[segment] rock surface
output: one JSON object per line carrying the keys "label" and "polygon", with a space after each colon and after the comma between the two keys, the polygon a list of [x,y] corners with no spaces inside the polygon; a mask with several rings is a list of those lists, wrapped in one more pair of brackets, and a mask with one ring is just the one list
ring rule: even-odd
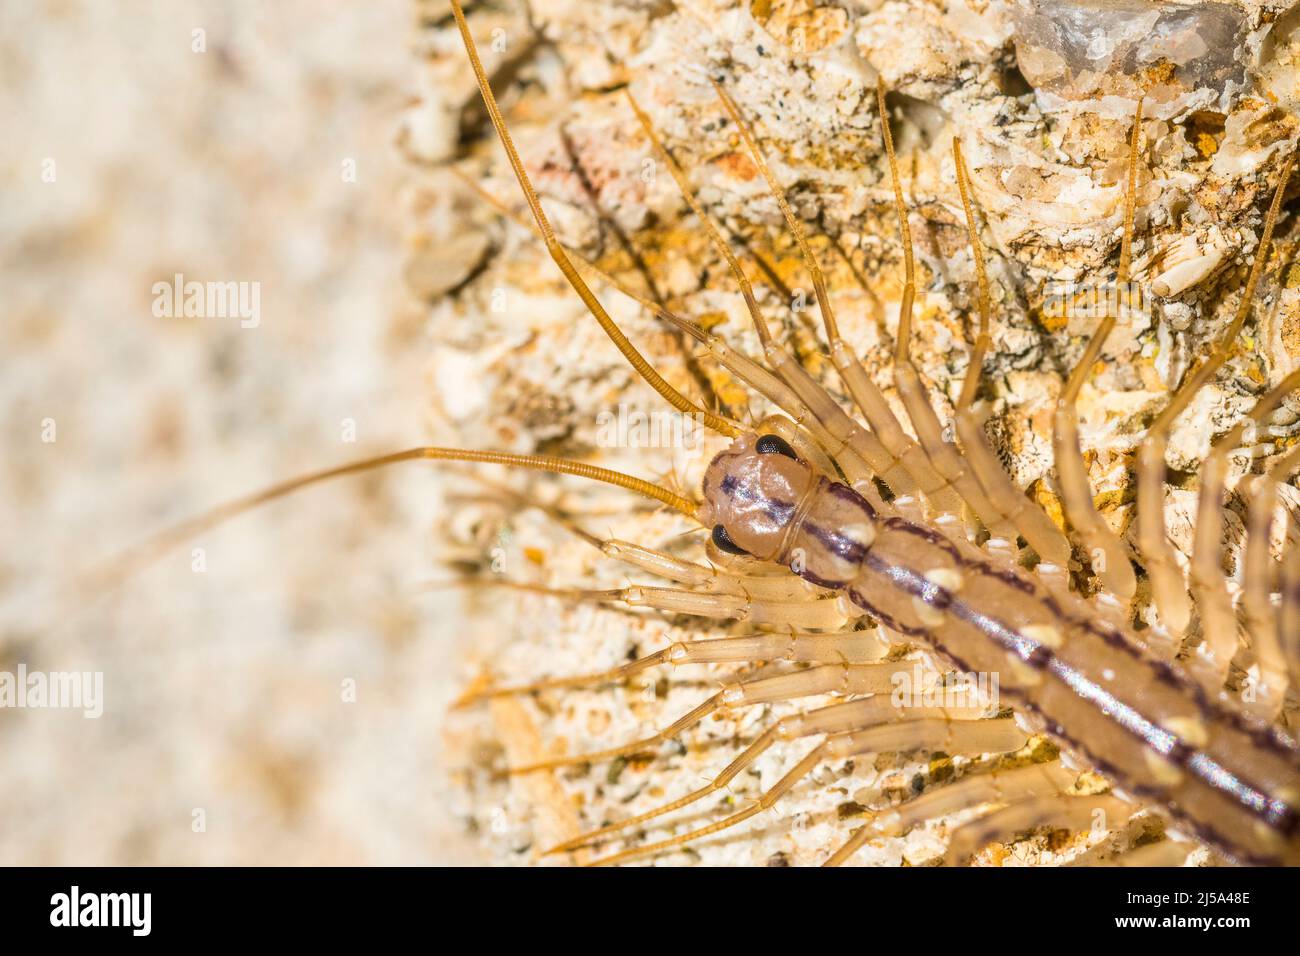
{"label": "rock surface", "polygon": [[[945,418],[969,362],[974,278],[949,145],[960,136],[972,172],[994,290],[993,349],[984,368],[988,431],[1015,480],[1054,513],[1050,439],[1051,408],[1098,315],[1059,307],[1061,296],[1106,286],[1118,260],[1128,136],[1138,95],[1145,97],[1133,276],[1150,305],[1119,323],[1082,397],[1083,438],[1099,507],[1117,529],[1131,520],[1131,449],[1193,360],[1219,337],[1237,306],[1270,195],[1299,129],[1292,113],[1294,21],[1282,5],[1256,2],[1195,4],[1000,2],[693,2],[675,5],[623,4],[603,9],[561,1],[513,18],[496,8],[470,11],[520,150],[565,241],[638,290],[694,318],[751,355],[760,353],[736,288],[638,126],[622,92],[630,89],[745,263],[770,323],[834,392],[807,275],[773,201],[709,84],[723,82],[750,120],[827,273],[841,328],[886,392],[901,281],[901,252],[874,101],[877,74],[886,82],[920,268],[914,353]],[[430,204],[491,236],[495,247],[481,276],[433,312],[458,374],[433,382],[462,427],[493,446],[581,455],[694,489],[707,456],[670,449],[601,448],[594,438],[600,414],[622,403],[645,413],[660,409],[576,301],[529,231],[503,221],[435,163],[423,188]],[[1193,473],[1210,442],[1300,362],[1297,305],[1289,268],[1294,228],[1288,212],[1251,321],[1227,368],[1178,422],[1170,443],[1168,517],[1175,544],[1190,549]],[[607,667],[676,639],[721,631],[521,595],[511,633],[481,655],[483,673],[511,682]],[[605,763],[561,774],[568,810],[589,825],[639,811],[694,786],[757,728],[785,709],[720,715],[681,740],[614,769]],[[526,703],[544,747],[576,752],[634,738],[690,709],[722,675],[665,673],[623,688],[553,694]],[[886,792],[898,774],[926,773],[926,768],[830,766],[748,836],[712,841],[664,861],[815,862],[848,831],[835,817],[855,791]],[[506,576],[551,586],[617,587],[628,575],[542,517],[504,504],[464,518],[463,558],[488,570],[493,547],[515,557]],[[765,407],[618,292],[601,283],[596,291],[637,345],[675,386],[754,421]],[[449,138],[423,156],[455,154],[457,167],[516,212],[524,212],[516,185],[462,82],[411,109],[409,142],[429,143],[450,112],[461,116],[459,153]],[[691,552],[673,519],[637,513],[626,497],[530,479],[529,493],[570,506],[591,530]],[[480,821],[502,860],[527,860],[548,835],[536,831],[535,806],[522,788],[502,789],[478,771],[466,773]],[[771,754],[711,806],[742,805],[802,753]],[[424,34],[436,74],[457,75],[463,55],[444,20]],[[1267,456],[1288,442],[1300,403],[1292,398],[1254,455]],[[864,851],[859,862],[897,862],[910,853],[911,838]],[[1053,851],[1034,843],[1015,852],[1049,860]],[[466,382],[486,390],[482,401],[465,400]],[[1234,483],[1252,459],[1234,459]]]}

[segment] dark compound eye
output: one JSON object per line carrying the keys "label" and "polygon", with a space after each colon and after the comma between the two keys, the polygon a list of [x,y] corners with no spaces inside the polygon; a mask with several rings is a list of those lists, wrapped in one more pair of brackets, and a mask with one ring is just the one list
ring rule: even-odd
{"label": "dark compound eye", "polygon": [[770,434],[759,437],[755,447],[759,454],[770,454],[774,453],[783,455],[788,458],[798,460],[794,450],[784,439],[775,435]]}
{"label": "dark compound eye", "polygon": [[712,533],[712,539],[715,545],[721,550],[727,553],[735,555],[748,555],[748,552],[742,549],[734,543],[723,526],[720,524],[714,526]]}

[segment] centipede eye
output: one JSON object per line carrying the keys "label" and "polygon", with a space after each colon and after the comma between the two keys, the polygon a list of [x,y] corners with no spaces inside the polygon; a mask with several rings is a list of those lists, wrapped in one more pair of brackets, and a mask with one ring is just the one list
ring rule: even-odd
{"label": "centipede eye", "polygon": [[712,533],[712,539],[714,544],[721,550],[727,553],[735,555],[748,555],[748,552],[738,546],[732,540],[723,525],[719,524],[714,526]]}
{"label": "centipede eye", "polygon": [[797,456],[793,448],[783,439],[776,435],[768,434],[760,437],[754,446],[759,454],[770,454],[774,453],[783,455],[788,458],[797,460]]}

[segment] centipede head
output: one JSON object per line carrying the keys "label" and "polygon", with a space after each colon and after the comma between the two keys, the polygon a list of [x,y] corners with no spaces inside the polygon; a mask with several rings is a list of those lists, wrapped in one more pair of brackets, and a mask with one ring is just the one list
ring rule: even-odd
{"label": "centipede head", "polygon": [[744,434],[712,460],[703,479],[701,519],[713,525],[713,541],[718,548],[731,554],[747,554],[762,560],[776,560],[789,536],[790,524],[795,518],[798,506],[818,478],[815,470],[800,458],[785,440],[775,435]]}

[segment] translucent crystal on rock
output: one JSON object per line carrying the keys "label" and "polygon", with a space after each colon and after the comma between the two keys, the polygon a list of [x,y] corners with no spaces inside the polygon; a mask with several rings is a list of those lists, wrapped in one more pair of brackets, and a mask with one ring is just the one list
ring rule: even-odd
{"label": "translucent crystal on rock", "polygon": [[1153,118],[1168,119],[1198,109],[1228,110],[1231,101],[1245,86],[1247,24],[1240,9],[1226,3],[1154,3],[1137,0],[1017,0],[1013,9],[1015,46],[1020,69],[1046,109],[1083,108],[1114,116],[1131,114],[1138,96],[1145,93],[1144,113]]}

